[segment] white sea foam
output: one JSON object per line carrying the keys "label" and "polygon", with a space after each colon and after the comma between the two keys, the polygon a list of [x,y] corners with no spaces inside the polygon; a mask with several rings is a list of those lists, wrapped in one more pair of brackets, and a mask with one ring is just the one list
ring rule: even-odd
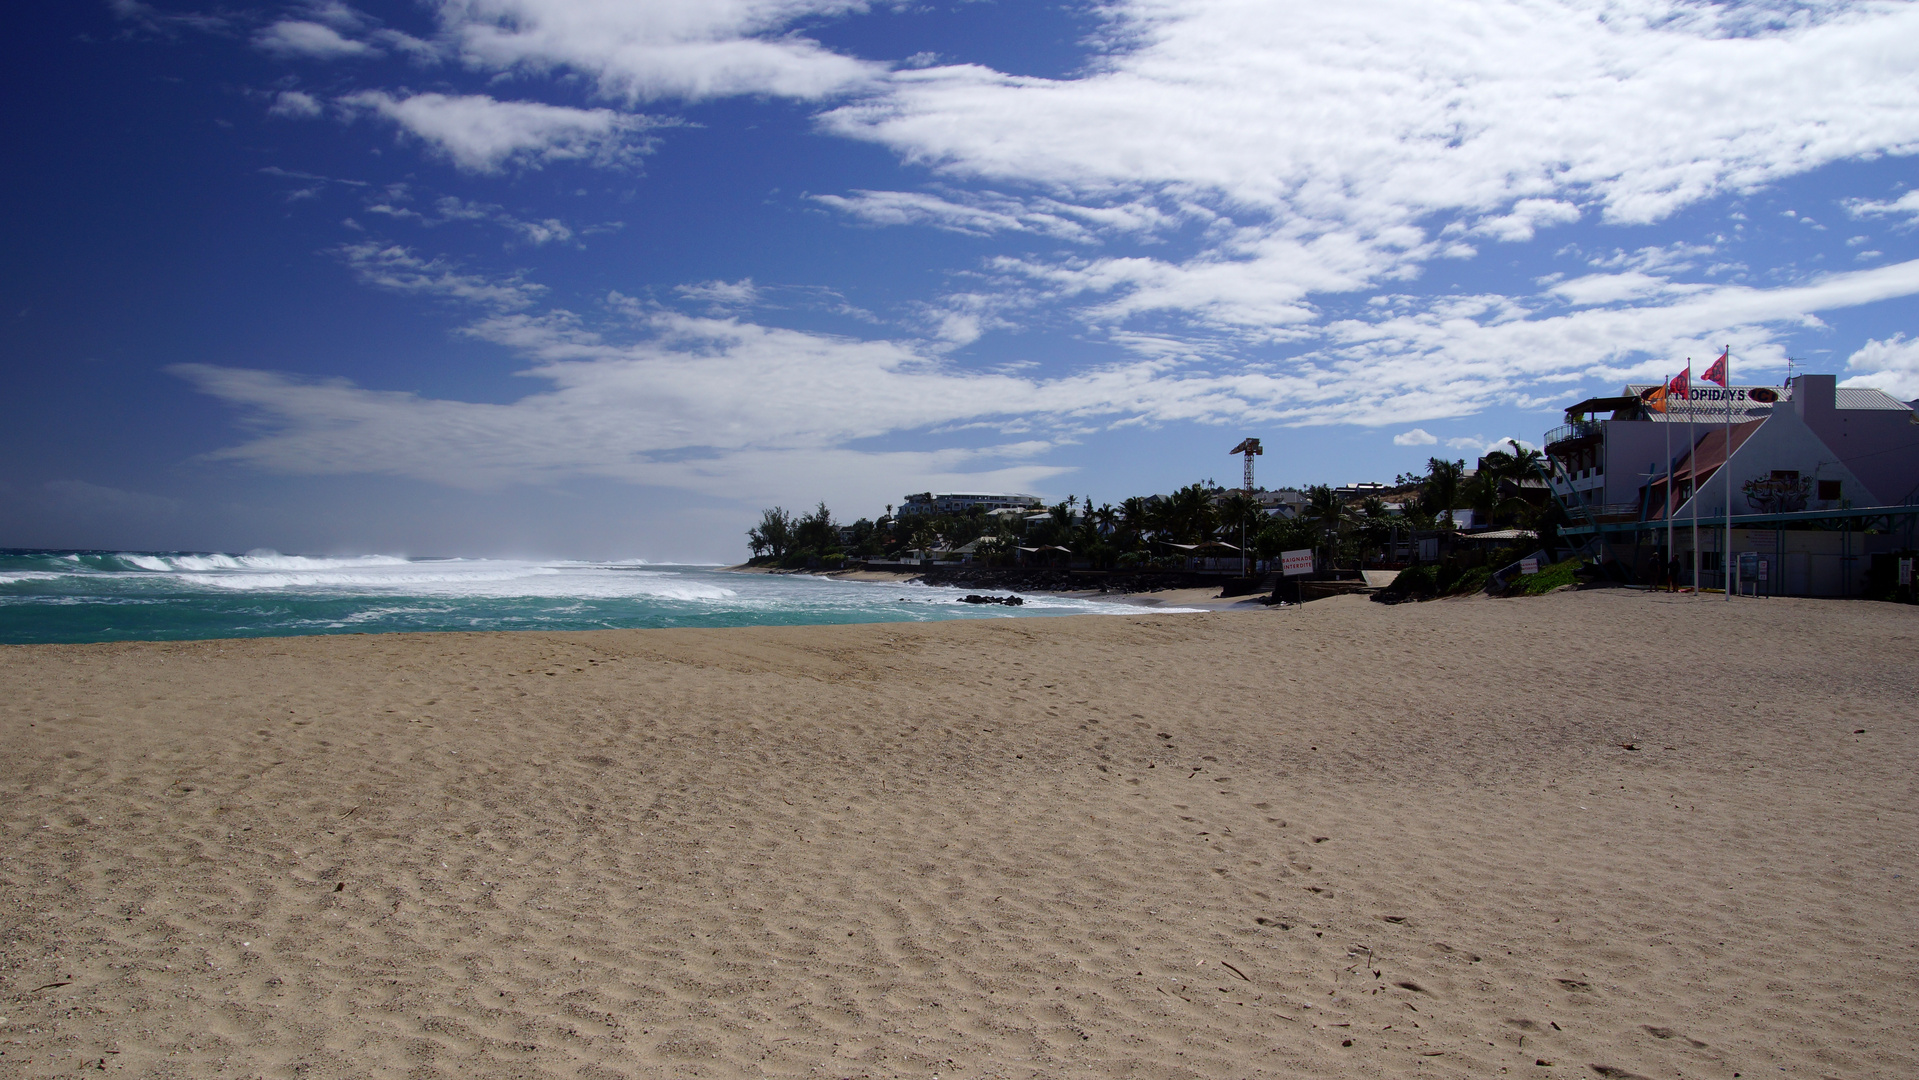
{"label": "white sea foam", "polygon": [[[0,578],[0,596],[22,640],[35,640],[36,624],[21,623],[20,610],[152,605],[193,615],[192,630],[214,636],[354,630],[585,629],[612,626],[717,626],[1001,618],[1075,614],[1171,614],[1183,609],[1138,607],[1094,599],[1026,594],[1022,608],[963,604],[964,589],[920,584],[856,582],[802,575],[743,575],[684,565],[497,559],[410,559],[389,555],[324,558],[255,551],[242,555],[137,552],[47,556],[30,569],[10,566]],[[166,636],[175,632],[165,613],[125,622],[48,622],[47,640]]]}

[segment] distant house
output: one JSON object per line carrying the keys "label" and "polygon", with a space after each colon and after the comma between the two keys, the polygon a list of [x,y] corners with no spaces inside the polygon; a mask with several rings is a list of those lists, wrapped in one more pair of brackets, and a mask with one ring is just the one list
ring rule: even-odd
{"label": "distant house", "polygon": [[1300,490],[1289,488],[1272,490],[1256,490],[1252,498],[1264,514],[1290,519],[1297,517],[1306,503],[1306,497]]}
{"label": "distant house", "polygon": [[1044,506],[1043,500],[1035,495],[1015,493],[950,492],[944,493],[925,492],[905,496],[898,510],[899,517],[926,514],[944,515],[964,514],[977,507],[989,512],[1003,510],[1032,510]]}

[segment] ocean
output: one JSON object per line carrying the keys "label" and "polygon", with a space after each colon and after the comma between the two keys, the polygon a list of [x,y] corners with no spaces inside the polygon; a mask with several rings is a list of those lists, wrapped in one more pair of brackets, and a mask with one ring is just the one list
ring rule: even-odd
{"label": "ocean", "polygon": [[621,562],[398,557],[320,558],[260,551],[243,554],[0,549],[0,644],[202,639],[316,634],[796,625],[1034,617],[1089,613],[1138,614],[1141,609],[1114,603],[1030,594],[1019,608],[964,604],[965,589],[845,581],[808,576],[728,573],[709,567]]}

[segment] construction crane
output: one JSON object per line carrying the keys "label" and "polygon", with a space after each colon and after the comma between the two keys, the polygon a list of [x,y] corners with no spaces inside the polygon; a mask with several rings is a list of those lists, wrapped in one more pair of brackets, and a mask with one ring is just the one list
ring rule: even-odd
{"label": "construction crane", "polygon": [[[1244,455],[1243,490],[1249,500],[1254,492],[1254,457],[1264,454],[1259,439],[1250,437],[1244,439],[1228,453]],[[1250,576],[1250,567],[1246,545],[1246,523],[1242,521],[1242,541],[1241,545],[1242,561],[1241,578]]]}
{"label": "construction crane", "polygon": [[1244,456],[1243,490],[1250,496],[1254,490],[1254,457],[1264,453],[1258,438],[1245,438],[1228,453]]}

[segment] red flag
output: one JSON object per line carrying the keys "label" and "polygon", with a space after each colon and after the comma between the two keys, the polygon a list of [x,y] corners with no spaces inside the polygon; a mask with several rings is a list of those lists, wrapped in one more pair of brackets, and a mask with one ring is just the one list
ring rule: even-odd
{"label": "red flag", "polygon": [[1704,380],[1719,384],[1722,388],[1728,386],[1728,371],[1729,347],[1700,377]]}
{"label": "red flag", "polygon": [[1669,396],[1677,398],[1682,402],[1690,401],[1690,363],[1682,373],[1673,377],[1665,386]]}

